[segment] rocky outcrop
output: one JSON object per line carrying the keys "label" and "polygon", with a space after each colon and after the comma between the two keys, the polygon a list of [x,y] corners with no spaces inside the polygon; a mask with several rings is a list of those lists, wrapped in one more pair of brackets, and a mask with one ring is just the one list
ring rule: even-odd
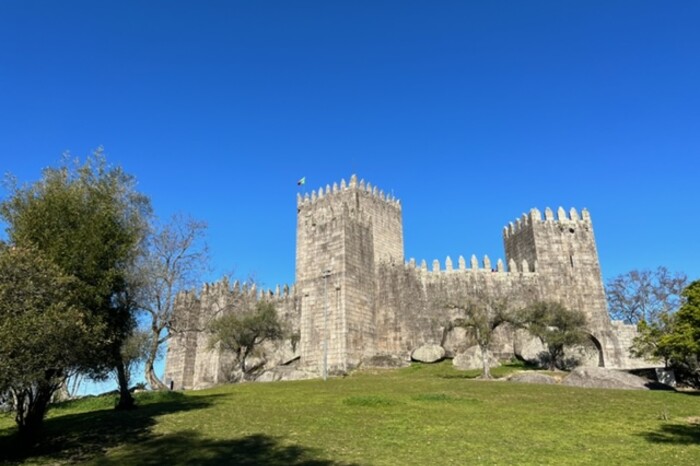
{"label": "rocky outcrop", "polygon": [[291,366],[280,366],[266,371],[255,379],[258,382],[272,382],[276,381],[299,380],[318,378],[319,374],[307,372]]}
{"label": "rocky outcrop", "polygon": [[649,380],[621,371],[597,367],[580,367],[573,370],[562,382],[563,385],[591,388],[603,388],[640,390],[649,389]]}
{"label": "rocky outcrop", "polygon": [[427,344],[429,345],[424,345],[414,350],[411,354],[411,360],[426,363],[432,363],[440,361],[445,358],[445,351],[442,346],[431,344]]}
{"label": "rocky outcrop", "polygon": [[513,345],[513,353],[520,359],[531,362],[535,362],[539,361],[541,353],[545,352],[546,348],[539,338],[532,336],[527,330],[519,329],[514,332]]}
{"label": "rocky outcrop", "polygon": [[521,372],[514,374],[508,378],[509,381],[514,382],[524,383],[545,384],[554,384],[558,383],[557,379],[551,376],[544,374],[536,372]]}
{"label": "rocky outcrop", "polygon": [[[463,370],[480,369],[483,367],[482,356],[479,346],[472,346],[465,351],[456,355],[453,359],[453,365],[456,369]],[[492,368],[500,366],[500,362],[498,360],[490,351],[487,356],[489,361],[489,366]]]}

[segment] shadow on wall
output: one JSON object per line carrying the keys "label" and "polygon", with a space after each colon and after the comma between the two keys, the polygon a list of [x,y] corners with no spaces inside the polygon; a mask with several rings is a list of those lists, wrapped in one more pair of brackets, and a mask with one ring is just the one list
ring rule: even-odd
{"label": "shadow on wall", "polygon": [[[338,463],[317,459],[311,450],[296,445],[283,445],[276,439],[262,435],[255,435],[239,439],[219,440],[204,438],[196,431],[185,431],[162,435],[152,433],[157,417],[172,413],[200,409],[210,406],[218,395],[190,397],[177,392],[159,393],[156,401],[145,401],[134,411],[116,411],[112,409],[105,409],[76,414],[59,415],[45,421],[43,441],[28,449],[19,449],[15,428],[0,430],[0,463],[75,463],[90,462],[102,465],[178,465],[193,464],[204,465],[227,464],[250,465],[264,464],[271,465],[333,465]],[[109,459],[103,455],[111,449]]]}

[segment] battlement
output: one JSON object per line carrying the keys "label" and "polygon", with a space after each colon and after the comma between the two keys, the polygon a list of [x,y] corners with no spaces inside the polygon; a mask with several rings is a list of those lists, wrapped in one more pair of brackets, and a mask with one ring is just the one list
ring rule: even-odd
{"label": "battlement", "polygon": [[208,282],[204,283],[199,291],[195,290],[190,290],[179,292],[176,298],[179,302],[185,302],[185,300],[200,300],[215,299],[224,296],[246,296],[256,300],[275,299],[283,300],[294,296],[295,292],[295,285],[277,285],[274,289],[270,288],[259,288],[255,283],[235,281],[231,284],[226,276],[223,279],[216,282]]}
{"label": "battlement", "polygon": [[544,223],[553,224],[574,224],[591,225],[591,218],[587,209],[582,209],[581,216],[575,208],[571,208],[567,214],[566,210],[562,207],[557,208],[557,216],[556,221],[554,213],[551,208],[547,207],[544,213],[544,218],[540,211],[536,208],[531,209],[527,214],[523,213],[521,217],[505,226],[503,230],[503,235],[506,238],[530,228],[535,224],[540,224]]}
{"label": "battlement", "polygon": [[468,268],[465,258],[460,255],[458,259],[458,268],[454,267],[451,257],[447,256],[445,263],[445,268],[441,269],[440,261],[436,259],[432,261],[432,267],[430,270],[426,260],[422,260],[419,266],[414,258],[412,258],[404,264],[407,269],[414,269],[426,274],[473,273],[496,273],[500,274],[521,273],[534,273],[537,269],[537,260],[531,265],[524,259],[520,264],[516,264],[515,260],[511,259],[508,264],[508,269],[507,271],[503,260],[499,258],[494,265],[486,254],[481,262],[481,264],[475,254],[471,256],[469,267]]}
{"label": "battlement", "polygon": [[395,198],[392,194],[386,193],[362,179],[358,182],[357,176],[353,174],[350,178],[350,182],[346,183],[345,179],[341,179],[340,184],[336,183],[332,185],[327,184],[324,190],[323,186],[317,190],[312,190],[310,194],[306,193],[302,196],[301,192],[297,194],[297,205],[298,209],[311,206],[325,199],[332,200],[348,192],[355,192],[364,193],[374,199],[400,211],[401,209],[401,204],[399,199]]}

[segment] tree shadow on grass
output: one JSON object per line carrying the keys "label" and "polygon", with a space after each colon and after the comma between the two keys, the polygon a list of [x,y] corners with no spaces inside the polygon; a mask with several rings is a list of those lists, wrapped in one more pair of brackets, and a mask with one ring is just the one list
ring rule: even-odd
{"label": "tree shadow on grass", "polygon": [[700,444],[700,425],[696,424],[681,425],[677,424],[663,424],[658,430],[641,434],[648,442],[655,443],[659,443],[685,445]]}
{"label": "tree shadow on grass", "polygon": [[256,465],[279,466],[341,466],[342,463],[317,458],[313,450],[296,445],[285,445],[273,437],[257,434],[237,439],[216,439],[204,438],[195,431],[181,432],[154,437],[141,443],[129,445],[112,453],[109,458],[98,460],[96,464],[107,466],[128,465],[138,466],[143,465],[199,465],[203,466],[228,465],[252,466]]}
{"label": "tree shadow on grass", "polygon": [[152,437],[151,429],[156,423],[155,417],[172,413],[205,408],[212,404],[217,395],[190,397],[177,392],[167,392],[140,398],[138,408],[130,411],[116,411],[112,409],[104,409],[75,414],[60,415],[45,420],[41,440],[30,448],[24,448],[19,444],[15,428],[0,430],[0,462],[19,463],[32,459],[44,462],[74,463],[89,460],[118,445],[124,444],[139,443]]}

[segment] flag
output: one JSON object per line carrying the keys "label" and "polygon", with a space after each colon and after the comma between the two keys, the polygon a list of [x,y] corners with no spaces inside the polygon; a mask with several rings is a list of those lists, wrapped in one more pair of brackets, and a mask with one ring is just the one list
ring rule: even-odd
{"label": "flag", "polygon": [[297,181],[297,185],[300,186],[304,185],[306,181],[305,177],[303,177]]}

